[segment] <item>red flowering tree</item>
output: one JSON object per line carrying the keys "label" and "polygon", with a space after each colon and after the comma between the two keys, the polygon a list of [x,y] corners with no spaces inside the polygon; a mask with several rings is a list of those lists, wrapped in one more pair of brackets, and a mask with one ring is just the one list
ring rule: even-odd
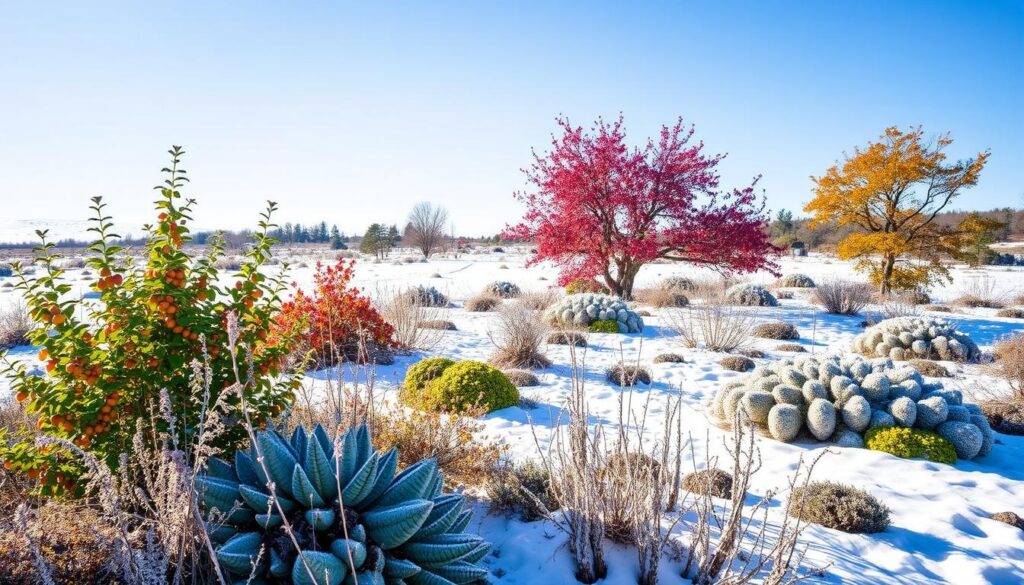
{"label": "red flowering tree", "polygon": [[381,316],[360,290],[349,285],[354,273],[355,261],[340,260],[333,267],[317,263],[312,295],[298,289],[292,300],[284,304],[276,320],[273,334],[278,335],[298,335],[304,352],[312,351],[318,365],[332,365],[341,361],[380,362],[390,356],[387,350],[394,348],[393,329]]}
{"label": "red flowering tree", "polygon": [[523,222],[505,229],[504,237],[536,241],[537,251],[530,263],[550,260],[561,267],[560,285],[579,278],[600,278],[614,294],[631,300],[635,276],[644,264],[662,258],[705,265],[727,273],[777,270],[776,258],[780,251],[768,239],[763,199],[754,194],[754,182],[747,188],[720,191],[717,166],[725,155],[705,155],[702,143],[692,143],[693,127],[685,128],[681,119],[673,126],[663,126],[657,141],[651,138],[643,148],[629,148],[621,116],[613,125],[599,119],[589,133],[562,118],[557,121],[563,135],[553,138],[551,152],[534,155],[535,163],[524,171],[534,190],[516,195],[527,207]]}

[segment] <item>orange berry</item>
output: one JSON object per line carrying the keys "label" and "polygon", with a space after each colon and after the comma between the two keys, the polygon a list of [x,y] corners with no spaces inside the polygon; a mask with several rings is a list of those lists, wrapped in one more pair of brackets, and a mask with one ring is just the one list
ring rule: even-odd
{"label": "orange berry", "polygon": [[105,278],[111,276],[111,272],[109,268],[102,268],[100,272],[100,276]]}
{"label": "orange berry", "polygon": [[62,324],[66,321],[66,317],[62,314],[58,314],[53,317],[52,322],[57,325],[61,325]]}
{"label": "orange berry", "polygon": [[181,334],[184,329],[181,325],[178,325],[173,328],[173,333],[177,334]]}
{"label": "orange berry", "polygon": [[24,392],[25,391],[21,391],[16,394],[16,400],[19,402],[23,402],[29,397],[28,393]]}
{"label": "orange berry", "polygon": [[41,361],[46,361],[49,355],[48,349],[44,348],[38,353],[38,359]]}

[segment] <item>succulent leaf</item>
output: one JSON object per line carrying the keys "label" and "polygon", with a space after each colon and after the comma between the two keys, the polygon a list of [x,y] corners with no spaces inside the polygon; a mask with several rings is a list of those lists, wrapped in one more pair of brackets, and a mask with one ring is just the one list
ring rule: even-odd
{"label": "succulent leaf", "polygon": [[375,453],[370,456],[362,467],[357,471],[348,484],[346,484],[342,492],[342,503],[347,506],[356,507],[367,497],[374,487],[379,458],[377,454]]}
{"label": "succulent leaf", "polygon": [[338,487],[329,458],[315,432],[313,438],[307,442],[304,467],[309,479],[320,495],[326,499],[332,499],[338,493]]}
{"label": "succulent leaf", "polygon": [[412,538],[412,540],[422,540],[447,532],[459,517],[462,511],[463,498],[459,495],[452,494],[435,499],[433,509],[423,525]]}
{"label": "succulent leaf", "polygon": [[222,514],[227,514],[239,500],[239,485],[233,481],[206,476],[198,476],[195,481],[196,492],[207,509],[217,508]]}
{"label": "succulent leaf", "polygon": [[239,483],[239,478],[230,464],[220,458],[212,457],[207,462],[205,473],[206,476],[227,480],[235,483]]}
{"label": "succulent leaf", "polygon": [[295,453],[300,464],[305,465],[305,460],[304,462],[308,438],[306,433],[303,427],[297,426],[291,437],[290,442],[292,449]]}
{"label": "succulent leaf", "polygon": [[471,563],[463,561],[455,562],[430,569],[430,571],[457,584],[464,584],[479,581],[484,579],[488,573],[487,569]]}
{"label": "succulent leaf", "polygon": [[217,559],[221,566],[232,573],[239,575],[245,575],[250,573],[259,556],[261,541],[261,535],[256,532],[248,532],[236,535],[227,541],[217,552]]}
{"label": "succulent leaf", "polygon": [[235,452],[235,472],[237,475],[240,483],[254,485],[263,485],[266,483],[260,481],[260,477],[256,474],[253,459],[245,452],[241,450]]}
{"label": "succulent leaf", "polygon": [[330,549],[332,553],[343,561],[347,566],[349,563],[349,555],[351,555],[351,563],[354,568],[360,568],[366,560],[367,552],[365,545],[361,542],[354,540],[341,538],[336,540],[331,543]]}
{"label": "succulent leaf", "polygon": [[[254,486],[242,484],[239,488],[239,492],[246,504],[257,513],[277,513],[277,506],[272,504],[270,495]],[[284,497],[278,496],[277,501],[282,511],[287,514],[295,508],[296,504],[294,501]]]}
{"label": "succulent leaf", "polygon": [[425,569],[405,580],[411,585],[455,585],[453,582]]}
{"label": "succulent leaf", "polygon": [[293,454],[290,447],[273,433],[261,433],[257,435],[257,441],[263,454],[263,463],[266,467],[270,479],[274,482],[277,489],[290,496],[291,480],[294,467],[297,463],[297,459]]}
{"label": "succulent leaf", "polygon": [[291,567],[272,547],[270,550],[270,564],[269,571],[272,576],[281,578],[289,575],[291,571]]}
{"label": "succulent leaf", "polygon": [[390,486],[375,503],[376,506],[390,506],[403,501],[418,499],[423,499],[435,476],[437,467],[435,458],[428,458],[420,461],[410,466],[397,476]]}
{"label": "succulent leaf", "polygon": [[257,514],[255,517],[255,522],[261,527],[267,530],[283,525],[283,518],[277,514]]}
{"label": "succulent leaf", "polygon": [[462,533],[467,528],[472,517],[472,512],[468,510],[462,512],[447,532],[450,533]]}
{"label": "succulent leaf", "polygon": [[[344,580],[347,570],[342,561],[330,553],[315,551],[302,551],[294,563],[292,569],[292,580],[295,585],[339,585]],[[309,577],[311,572],[314,578]]]}
{"label": "succulent leaf", "polygon": [[478,536],[462,533],[464,534],[443,534],[423,541],[411,542],[402,547],[401,552],[416,562],[422,567],[427,568],[461,560],[475,551],[482,541]]}
{"label": "succulent leaf", "polygon": [[320,424],[317,424],[311,434],[319,444],[323,452],[329,460],[333,458],[333,443],[326,431]]}
{"label": "succulent leaf", "polygon": [[291,491],[294,498],[304,506],[318,508],[326,505],[325,501],[312,483],[301,465],[296,464],[294,468],[291,483]]}
{"label": "succulent leaf", "polygon": [[324,531],[330,528],[334,523],[336,516],[336,512],[332,509],[322,509],[314,508],[306,511],[304,515],[306,521],[317,531]]}
{"label": "succulent leaf", "polygon": [[405,579],[419,572],[422,569],[411,560],[387,557],[383,571],[383,576],[388,579]]}
{"label": "succulent leaf", "polygon": [[363,514],[362,520],[370,539],[379,544],[382,549],[387,550],[398,546],[406,542],[418,530],[429,515],[433,505],[429,500],[413,500],[392,506],[376,508]]}
{"label": "succulent leaf", "polygon": [[363,504],[372,504],[381,496],[394,480],[398,462],[398,453],[397,448],[393,448],[382,456],[379,457],[374,487],[364,499]]}

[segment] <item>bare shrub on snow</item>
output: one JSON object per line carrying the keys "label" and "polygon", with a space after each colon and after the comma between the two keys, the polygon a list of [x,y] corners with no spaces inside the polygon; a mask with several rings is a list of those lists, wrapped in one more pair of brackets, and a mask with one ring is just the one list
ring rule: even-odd
{"label": "bare shrub on snow", "polygon": [[869,284],[857,282],[840,280],[821,281],[814,291],[814,298],[817,303],[823,306],[828,313],[843,315],[854,315],[859,313],[865,306],[871,302],[873,295],[873,290]]}
{"label": "bare shrub on snow", "polygon": [[749,342],[756,320],[753,314],[739,308],[715,302],[708,302],[676,311],[667,311],[663,316],[669,327],[683,339],[684,345],[691,348],[702,347],[712,351],[731,352],[741,348]]}
{"label": "bare shrub on snow", "polygon": [[494,364],[503,368],[544,368],[551,364],[550,360],[543,354],[542,347],[545,342],[549,328],[535,312],[519,302],[515,302],[501,308],[498,312],[495,327],[487,333],[496,350],[490,360]]}

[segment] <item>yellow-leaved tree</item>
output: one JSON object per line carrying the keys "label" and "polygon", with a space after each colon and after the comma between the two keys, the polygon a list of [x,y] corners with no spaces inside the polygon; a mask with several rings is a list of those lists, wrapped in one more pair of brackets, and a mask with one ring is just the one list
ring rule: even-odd
{"label": "yellow-leaved tree", "polygon": [[956,257],[971,240],[970,232],[979,228],[976,224],[942,227],[934,220],[963,190],[975,185],[990,155],[989,151],[980,152],[973,158],[947,163],[946,149],[953,142],[948,133],[927,141],[921,126],[905,131],[890,126],[877,141],[855,150],[819,177],[811,177],[815,184],[815,196],[803,210],[812,214],[811,225],[835,222],[838,226],[853,226],[856,230],[838,244],[837,253],[841,259],[857,259],[857,270],[867,272],[872,282],[884,294],[901,290],[911,290],[929,286],[941,279],[949,280],[949,273],[941,262],[944,257]]}

